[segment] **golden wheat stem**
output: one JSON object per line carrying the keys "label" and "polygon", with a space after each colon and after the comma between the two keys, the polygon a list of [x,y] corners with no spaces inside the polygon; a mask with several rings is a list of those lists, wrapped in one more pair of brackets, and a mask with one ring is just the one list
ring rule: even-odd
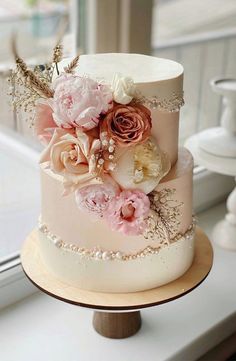
{"label": "golden wheat stem", "polygon": [[75,69],[77,67],[80,56],[81,55],[77,55],[69,64],[68,66],[64,67],[64,71],[67,73],[73,73],[73,72]]}
{"label": "golden wheat stem", "polygon": [[18,54],[16,46],[16,40],[15,36],[13,36],[12,41],[12,49],[16,64],[20,70],[22,74],[25,79],[34,89],[47,98],[53,97],[53,90],[39,79],[38,78],[34,73],[33,71],[29,69],[24,61]]}

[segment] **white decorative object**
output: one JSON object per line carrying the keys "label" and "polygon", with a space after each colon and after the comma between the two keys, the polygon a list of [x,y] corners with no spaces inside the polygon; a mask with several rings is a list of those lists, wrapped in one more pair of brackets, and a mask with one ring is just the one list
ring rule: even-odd
{"label": "white decorative object", "polygon": [[217,93],[223,96],[223,100],[224,108],[221,119],[221,126],[205,130],[199,134],[199,147],[203,150],[217,156],[223,157],[227,157],[236,158],[236,79],[213,79],[211,82],[212,89]]}
{"label": "white decorative object", "polygon": [[[204,151],[200,145],[201,137],[202,132],[198,134],[193,136],[188,139],[185,145],[192,153],[194,157],[197,164],[201,165],[214,172],[218,173],[232,176],[236,177],[236,158],[228,157],[216,156]],[[236,252],[236,186],[233,192],[229,196],[227,200],[227,206],[228,212],[223,220],[222,220],[214,226],[212,237],[213,241],[219,245],[223,248],[231,250]]]}
{"label": "white decorative object", "polygon": [[123,76],[119,73],[115,73],[115,74],[112,80],[111,86],[113,93],[113,98],[117,103],[125,105],[131,102],[136,93],[136,88],[133,79],[130,77],[125,77]]}

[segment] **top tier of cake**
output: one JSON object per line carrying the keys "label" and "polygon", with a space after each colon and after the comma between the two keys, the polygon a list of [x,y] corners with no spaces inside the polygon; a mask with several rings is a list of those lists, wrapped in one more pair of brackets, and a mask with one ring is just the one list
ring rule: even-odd
{"label": "top tier of cake", "polygon": [[[183,68],[181,64],[170,60],[137,54],[120,54],[106,53],[108,54],[82,55],[80,58],[76,74],[82,75],[86,75],[94,79],[107,83],[111,83],[114,75],[118,73],[123,77],[128,77],[133,79],[137,89],[145,104],[152,111],[152,135],[156,138],[161,149],[169,155],[172,166],[176,163],[178,155],[178,140],[179,118],[179,109],[183,102]],[[68,64],[69,60],[67,59],[60,63],[61,70]]]}

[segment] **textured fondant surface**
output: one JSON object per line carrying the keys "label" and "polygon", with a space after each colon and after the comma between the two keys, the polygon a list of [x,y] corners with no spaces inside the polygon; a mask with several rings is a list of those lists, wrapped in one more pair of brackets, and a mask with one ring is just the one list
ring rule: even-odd
{"label": "textured fondant surface", "polygon": [[41,255],[47,267],[61,280],[74,286],[84,289],[102,292],[134,292],[157,287],[170,282],[176,279],[186,272],[192,263],[194,252],[194,236],[190,239],[182,239],[161,249],[158,254],[154,254],[133,260],[123,261],[116,260],[112,261],[108,260],[93,260],[80,256],[72,251],[59,249],[46,237],[39,231],[41,247]]}

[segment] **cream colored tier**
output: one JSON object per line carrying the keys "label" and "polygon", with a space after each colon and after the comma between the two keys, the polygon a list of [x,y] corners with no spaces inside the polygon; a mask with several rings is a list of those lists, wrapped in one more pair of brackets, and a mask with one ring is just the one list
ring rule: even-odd
{"label": "cream colored tier", "polygon": [[[151,109],[152,115],[152,133],[157,140],[160,147],[169,154],[172,166],[177,161],[178,149],[179,105],[181,103],[183,88],[183,68],[179,63],[166,59],[158,58],[145,55],[135,54],[107,53],[109,54],[82,55],[79,60],[79,64],[76,73],[80,75],[86,75],[95,79],[111,83],[113,77],[115,73],[119,73],[123,76],[131,77],[136,85],[138,92],[148,101],[144,104]],[[66,59],[61,62],[59,68],[62,70],[68,64],[71,59]],[[149,101],[157,100],[157,109],[154,108]]]}
{"label": "cream colored tier", "polygon": [[[98,219],[94,220],[91,216],[78,210],[76,205],[74,193],[64,196],[62,195],[63,191],[63,186],[61,177],[52,173],[49,169],[46,168],[47,163],[41,164],[42,198],[42,221],[48,228],[51,232],[67,243],[74,244],[80,247],[92,248],[97,247],[114,251],[121,251],[126,253],[133,252],[137,252],[143,249],[149,245],[153,247],[158,247],[160,242],[158,237],[148,240],[141,236],[126,236],[116,231],[112,231],[103,219]],[[173,197],[175,204],[179,205],[181,214],[178,218],[179,224],[176,230],[176,234],[184,234],[192,223],[192,173],[193,163],[191,154],[186,149],[182,148],[179,153],[179,160],[162,183],[157,186],[156,190],[161,192],[164,188],[175,189]]]}
{"label": "cream colored tier", "polygon": [[164,247],[157,253],[134,259],[125,261],[119,260],[112,260],[92,259],[88,257],[79,255],[75,252],[71,250],[59,248],[42,233],[39,230],[40,247],[42,257],[46,267],[59,279],[71,285],[84,289],[101,292],[112,292],[116,293],[140,291],[157,287],[170,282],[178,278],[185,273],[192,263],[194,252],[194,233],[187,237],[183,237],[176,242]]}

